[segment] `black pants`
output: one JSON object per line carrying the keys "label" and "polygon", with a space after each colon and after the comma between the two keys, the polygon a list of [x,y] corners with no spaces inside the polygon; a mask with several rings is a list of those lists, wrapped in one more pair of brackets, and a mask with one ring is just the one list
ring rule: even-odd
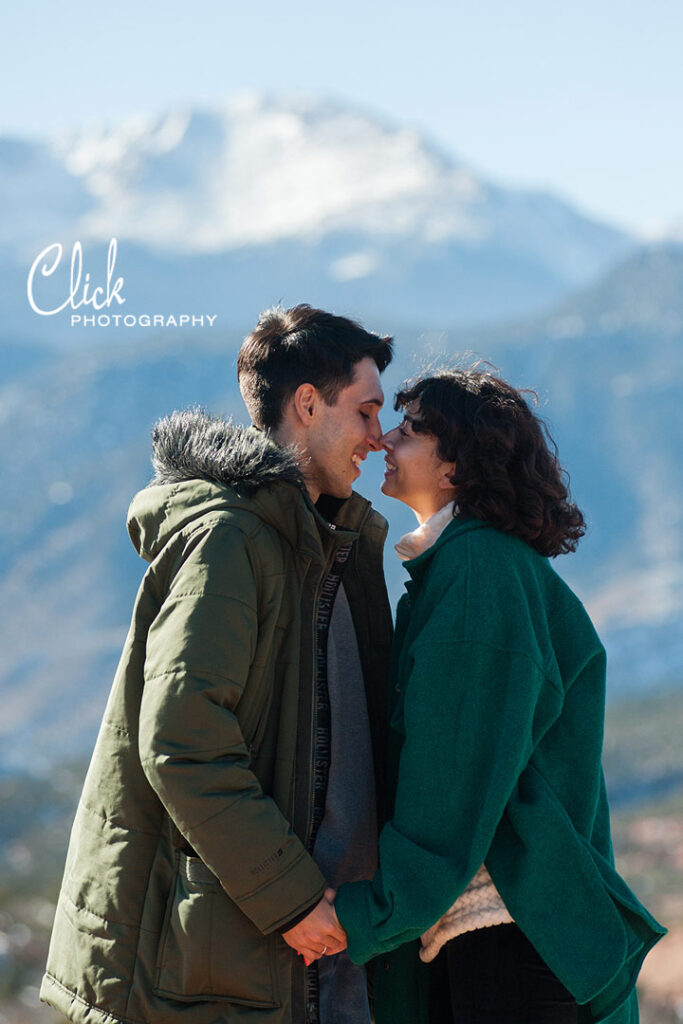
{"label": "black pants", "polygon": [[444,946],[431,966],[430,997],[430,1024],[577,1024],[581,1019],[576,1002],[543,961],[518,927],[512,924],[491,927],[466,933],[451,940]]}

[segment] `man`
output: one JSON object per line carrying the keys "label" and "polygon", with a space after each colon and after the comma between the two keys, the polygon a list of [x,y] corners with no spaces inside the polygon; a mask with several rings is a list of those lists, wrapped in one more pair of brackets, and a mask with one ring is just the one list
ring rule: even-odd
{"label": "man", "polygon": [[156,425],[154,439],[155,480],[131,504],[128,528],[137,551],[149,562],[76,815],[41,996],[77,1024],[168,1024],[181,1019],[188,1024],[365,1024],[369,1019],[364,977],[344,954],[345,939],[327,897],[326,887],[373,875],[378,827],[374,782],[381,769],[383,703],[391,629],[381,558],[387,524],[351,488],[369,451],[380,448],[381,373],[391,359],[391,339],[370,334],[354,322],[305,306],[263,314],[237,359],[240,388],[256,428],[245,430],[195,412],[177,413]]}

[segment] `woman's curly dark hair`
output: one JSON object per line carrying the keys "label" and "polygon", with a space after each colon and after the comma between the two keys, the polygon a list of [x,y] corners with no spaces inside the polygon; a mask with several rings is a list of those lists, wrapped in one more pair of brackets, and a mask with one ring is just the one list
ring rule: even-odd
{"label": "woman's curly dark hair", "polygon": [[419,421],[412,424],[414,430],[436,437],[438,458],[456,465],[453,479],[459,511],[487,522],[501,530],[518,536],[543,555],[551,557],[574,550],[585,531],[584,517],[578,507],[570,501],[566,475],[559,463],[555,444],[544,422],[531,411],[521,392],[493,373],[479,369],[457,370],[445,369],[404,384],[395,397],[395,409],[403,409],[414,401],[419,402]]}

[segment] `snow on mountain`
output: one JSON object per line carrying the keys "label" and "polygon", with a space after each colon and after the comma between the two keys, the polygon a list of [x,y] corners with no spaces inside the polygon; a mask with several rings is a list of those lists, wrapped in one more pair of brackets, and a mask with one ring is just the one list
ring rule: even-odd
{"label": "snow on mountain", "polygon": [[447,236],[476,237],[480,230],[468,212],[482,188],[471,173],[430,152],[416,132],[382,125],[357,112],[314,101],[285,104],[253,97],[234,102],[212,111],[174,110],[160,117],[132,119],[115,129],[87,132],[56,144],[70,171],[82,177],[102,205],[84,223],[96,237],[104,237],[117,230],[119,237],[197,252],[217,251],[249,244],[266,244],[285,238],[313,237],[337,230],[358,230],[378,235],[417,234],[430,240]]}
{"label": "snow on mountain", "polygon": [[657,245],[671,243],[683,243],[683,216],[679,215],[671,219],[654,223],[644,229],[642,233],[644,241]]}
{"label": "snow on mountain", "polygon": [[[119,239],[175,253],[207,254],[253,246],[266,247],[288,240],[313,241],[340,234],[361,238],[357,248],[340,256],[329,269],[340,282],[369,275],[390,258],[386,249],[399,240],[426,249],[457,243],[474,252],[492,249],[543,263],[548,272],[573,285],[585,283],[623,254],[631,242],[624,233],[583,216],[563,201],[547,194],[509,190],[489,183],[468,166],[435,148],[418,132],[348,106],[312,98],[276,98],[248,94],[209,109],[174,109],[158,116],[136,116],[113,126],[85,129],[52,141],[49,150],[64,179],[81,186],[90,201],[89,209],[74,210],[73,203],[58,204],[69,237],[98,240]],[[24,198],[31,203],[32,186],[29,181]]]}
{"label": "snow on mountain", "polygon": [[27,275],[41,250],[58,241],[64,249],[56,271],[38,275],[40,309],[58,309],[69,296],[69,250],[80,240],[91,282],[102,274],[110,238],[119,240],[117,272],[125,277],[126,313],[212,312],[223,329],[245,326],[267,305],[305,301],[372,320],[394,317],[405,322],[443,326],[502,323],[545,311],[579,287],[588,285],[633,249],[633,240],[621,231],[589,219],[555,196],[493,185],[461,161],[439,150],[417,131],[343,104],[316,99],[251,95],[230,100],[210,109],[176,108],[157,116],[138,116],[110,126],[85,128],[45,143],[0,139],[0,297],[4,330],[15,338],[31,338],[40,346],[87,346],[94,338],[71,328],[69,313],[41,318],[27,303]]}

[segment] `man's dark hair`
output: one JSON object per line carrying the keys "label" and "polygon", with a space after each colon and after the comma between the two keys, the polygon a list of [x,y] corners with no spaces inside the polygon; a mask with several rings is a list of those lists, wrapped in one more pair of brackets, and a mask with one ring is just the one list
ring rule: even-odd
{"label": "man's dark hair", "polygon": [[341,390],[352,383],[355,365],[366,356],[373,359],[381,373],[392,359],[392,338],[370,333],[355,321],[301,304],[289,309],[279,307],[266,311],[261,315],[255,328],[242,344],[237,361],[238,380],[243,398],[254,424],[264,430],[274,430],[280,425],[286,403],[302,383],[310,383],[320,391],[327,405],[334,405]]}
{"label": "man's dark hair", "polygon": [[455,463],[453,482],[459,511],[487,522],[501,530],[517,535],[542,554],[551,557],[574,550],[585,529],[583,514],[569,499],[568,482],[557,457],[557,449],[544,422],[532,412],[522,392],[491,372],[472,370],[443,370],[404,385],[395,397],[395,409],[403,409],[414,401],[419,403],[418,421],[411,423],[414,430],[434,436],[437,442],[437,454],[442,461]]}

